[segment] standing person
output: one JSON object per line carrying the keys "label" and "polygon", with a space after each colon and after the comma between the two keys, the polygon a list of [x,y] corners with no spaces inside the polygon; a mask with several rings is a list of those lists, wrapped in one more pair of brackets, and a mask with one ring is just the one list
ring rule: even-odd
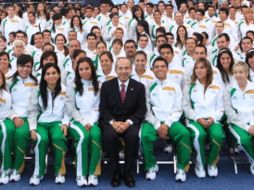
{"label": "standing person", "polygon": [[81,18],[79,16],[75,15],[76,16],[73,16],[70,22],[70,27],[71,31],[76,31],[77,33],[77,38],[80,42],[82,45],[85,41],[85,31],[83,29]]}
{"label": "standing person", "polygon": [[[12,4],[10,4],[7,9],[8,16],[2,20],[1,25],[1,29],[3,36],[7,37],[12,32],[17,32],[17,31],[22,29],[22,23],[21,18],[15,15],[14,5]],[[9,40],[10,39],[6,40],[9,41]]]}
{"label": "standing person", "polygon": [[228,120],[230,124],[229,128],[232,134],[235,138],[237,142],[242,148],[246,154],[250,162],[250,171],[253,176],[254,174],[254,147],[252,141],[254,133],[254,118],[253,113],[254,103],[253,98],[254,87],[254,83],[249,81],[248,78],[249,72],[249,68],[247,64],[243,62],[237,62],[233,67],[233,74],[235,78],[233,85],[228,87],[225,91],[224,101],[225,103],[225,110]]}
{"label": "standing person", "polygon": [[132,18],[129,23],[128,26],[128,39],[137,39],[136,33],[136,29],[138,21],[140,20],[144,20],[144,13],[140,6],[139,5],[135,5],[132,9]]}
{"label": "standing person", "polygon": [[[188,123],[187,125],[190,129],[193,140],[193,145],[197,153],[196,160],[195,174],[199,178],[204,178],[206,174],[204,167],[207,162],[208,165],[208,175],[211,177],[216,177],[218,174],[217,163],[219,159],[219,152],[221,148],[223,140],[225,136],[220,121],[222,117],[224,112],[223,101],[223,92],[222,87],[213,80],[213,73],[212,68],[208,60],[204,58],[196,60],[194,67],[192,78],[190,85],[186,86],[185,90],[184,101],[184,110],[185,114],[188,119]],[[209,137],[210,150],[206,158],[206,141]]]}
{"label": "standing person", "polygon": [[125,184],[129,187],[135,187],[135,181],[131,174],[133,167],[134,161],[137,157],[139,140],[138,136],[141,123],[143,120],[146,112],[145,89],[142,84],[130,78],[132,70],[131,62],[126,58],[120,58],[116,64],[116,72],[119,77],[103,83],[101,90],[99,111],[100,109],[100,125],[102,129],[104,148],[110,160],[110,168],[113,173],[111,181],[111,185],[115,187],[119,186],[121,182],[121,176],[118,151],[119,150],[118,143],[119,137],[123,137],[125,145],[125,153],[124,178]]}
{"label": "standing person", "polygon": [[154,60],[153,66],[153,71],[156,79],[154,81],[150,86],[147,92],[147,106],[148,112],[146,116],[146,122],[142,125],[141,134],[141,141],[144,155],[146,174],[146,179],[154,180],[156,177],[156,173],[159,169],[154,156],[153,151],[153,144],[156,140],[158,135],[161,139],[165,139],[168,137],[172,138],[174,144],[176,144],[177,160],[177,173],[175,179],[185,183],[186,179],[186,172],[188,171],[191,152],[191,137],[189,132],[187,128],[182,125],[179,121],[181,116],[183,112],[182,107],[182,91],[179,85],[178,85],[167,78],[168,67],[168,63],[163,57],[159,57]]}
{"label": "standing person", "polygon": [[[69,134],[74,140],[74,144],[76,152],[76,174],[77,178],[76,180],[78,186],[90,185],[97,186],[98,184],[98,176],[101,172],[100,168],[101,152],[101,131],[97,124],[99,113],[98,109],[99,105],[99,82],[98,84],[95,68],[91,59],[89,58],[80,58],[77,63],[76,72],[75,84],[71,86],[68,90],[68,102],[67,107],[68,113],[72,116],[73,120],[70,125],[69,130]],[[88,175],[88,181],[86,177],[87,177]]]}
{"label": "standing person", "polygon": [[222,81],[224,83],[220,84],[224,87],[229,86],[233,81],[233,65],[235,64],[232,53],[231,52],[228,48],[224,48],[220,50],[218,54],[217,64],[217,68],[219,69],[221,75]]}
{"label": "standing person", "polygon": [[[10,117],[13,121],[15,125],[14,140],[14,152],[13,158],[14,156],[13,168],[12,172],[10,176],[10,181],[19,181],[21,178],[21,173],[23,172],[25,163],[25,157],[27,153],[29,148],[30,138],[30,133],[28,121],[27,117],[30,98],[32,93],[34,89],[37,85],[37,80],[32,74],[33,62],[33,58],[29,55],[22,54],[17,61],[17,70],[14,74],[10,79],[10,83],[9,90],[11,94],[12,98],[12,111]],[[22,98],[19,97],[22,95]]]}
{"label": "standing person", "polygon": [[12,159],[11,155],[13,147],[13,142],[14,128],[15,128],[13,123],[9,117],[11,110],[11,106],[12,102],[10,93],[6,90],[6,83],[4,74],[0,70],[0,142],[1,146],[0,153],[0,161],[1,159],[0,168],[0,184],[7,184],[9,181],[9,171],[11,170],[12,164]]}
{"label": "standing person", "polygon": [[38,185],[43,178],[45,174],[46,163],[45,160],[48,148],[49,138],[51,142],[54,154],[54,163],[55,183],[60,184],[65,183],[65,174],[66,172],[65,163],[66,143],[67,127],[69,124],[69,118],[66,113],[66,88],[61,83],[61,73],[59,68],[55,63],[50,63],[43,66],[42,72],[41,81],[39,85],[32,94],[30,106],[28,110],[28,119],[31,135],[32,140],[36,142],[35,149],[34,147],[35,155],[35,167],[33,175],[30,179],[30,185]]}

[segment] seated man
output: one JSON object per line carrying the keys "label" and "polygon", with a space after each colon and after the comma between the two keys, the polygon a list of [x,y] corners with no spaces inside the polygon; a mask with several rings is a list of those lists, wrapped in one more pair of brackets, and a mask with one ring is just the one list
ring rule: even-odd
{"label": "seated man", "polygon": [[186,181],[186,173],[189,167],[189,163],[191,152],[191,139],[190,134],[187,128],[180,123],[179,120],[183,112],[182,107],[182,91],[178,85],[167,78],[168,67],[168,63],[163,57],[159,57],[154,60],[153,67],[153,71],[156,78],[147,91],[147,107],[148,111],[145,119],[146,121],[143,125],[141,131],[141,140],[144,156],[144,166],[147,171],[146,175],[146,179],[153,180],[156,178],[156,173],[159,169],[153,152],[153,144],[156,140],[158,136],[163,139],[170,137],[176,146],[177,162],[177,173],[175,179],[182,182]]}
{"label": "seated man", "polygon": [[133,164],[137,156],[139,144],[139,138],[138,136],[140,127],[146,112],[146,108],[145,87],[141,83],[129,78],[132,71],[132,66],[130,60],[126,58],[119,58],[116,63],[116,67],[115,69],[118,77],[108,81],[104,82],[101,88],[100,104],[99,108],[100,114],[99,122],[102,129],[103,141],[103,145],[109,158],[110,168],[113,173],[113,176],[110,184],[115,187],[120,185],[121,181],[121,176],[118,151],[118,143],[119,137],[123,137],[125,145],[125,149],[124,151],[125,155],[124,180],[126,185],[130,187],[135,186],[135,181],[131,175],[131,171],[133,167]]}

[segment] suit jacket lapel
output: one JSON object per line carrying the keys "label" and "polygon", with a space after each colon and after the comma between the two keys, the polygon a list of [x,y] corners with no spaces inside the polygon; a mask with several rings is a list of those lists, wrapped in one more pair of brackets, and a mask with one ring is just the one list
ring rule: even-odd
{"label": "suit jacket lapel", "polygon": [[[118,102],[118,106],[119,105],[123,104],[121,102],[120,91],[118,82],[118,78],[116,78],[112,80],[115,80],[115,84],[113,88],[114,91],[115,89],[115,93],[112,93],[113,96],[111,98],[116,100]],[[114,96],[115,94],[115,98]]]}

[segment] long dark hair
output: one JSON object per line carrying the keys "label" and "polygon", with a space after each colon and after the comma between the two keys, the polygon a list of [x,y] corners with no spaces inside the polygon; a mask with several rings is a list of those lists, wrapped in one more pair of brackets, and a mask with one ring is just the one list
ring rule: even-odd
{"label": "long dark hair", "polygon": [[0,90],[2,90],[2,89],[6,90],[6,81],[4,73],[1,71],[0,70],[0,75],[2,78],[3,83],[0,87]]}
{"label": "long dark hair", "polygon": [[83,57],[81,58],[77,61],[77,66],[75,72],[75,79],[76,91],[79,92],[80,95],[82,95],[84,91],[82,81],[81,83],[81,78],[79,72],[79,68],[81,63],[86,62],[90,67],[92,72],[91,79],[94,90],[95,96],[98,93],[99,89],[99,84],[97,78],[95,65],[94,67],[92,60],[90,58],[86,57]]}
{"label": "long dark hair", "polygon": [[54,21],[57,20],[58,20],[62,19],[62,15],[59,13],[55,13],[52,17],[53,22],[51,31],[56,32],[56,29]]}
{"label": "long dark hair", "polygon": [[250,60],[254,55],[254,48],[251,48],[248,52],[246,56],[246,60],[245,61],[248,65],[251,69],[249,62],[249,58]]}
{"label": "long dark hair", "polygon": [[178,47],[176,46],[180,46],[180,48],[183,48],[184,44],[184,42],[182,42],[178,32],[179,32],[179,31],[182,27],[185,31],[184,41],[185,40],[186,41],[188,37],[188,33],[186,27],[184,25],[180,25],[177,29],[177,30],[176,34],[177,32],[176,42],[175,46]]}
{"label": "long dark hair", "polygon": [[47,8],[45,4],[41,2],[39,4],[38,2],[36,13],[37,11],[37,17],[38,17],[42,16],[38,10],[38,5],[41,4],[42,4],[44,8],[43,12],[47,21],[50,20],[50,16],[47,10]]}
{"label": "long dark hair", "polygon": [[[139,20],[137,24],[137,26],[142,26],[144,29],[145,33],[149,36],[150,36],[149,25],[146,20]],[[137,38],[138,40],[141,34],[137,32],[139,31],[137,30],[136,29],[137,34]]]}
{"label": "long dark hair", "polygon": [[230,56],[231,62],[229,67],[229,71],[231,75],[233,71],[234,59],[232,53],[228,48],[223,48],[219,51],[217,61],[217,67],[219,70],[221,74],[222,79],[224,83],[229,83],[230,81],[230,79],[228,75],[223,68],[223,67],[220,60],[223,54],[226,54]]}
{"label": "long dark hair", "polygon": [[40,61],[40,65],[38,69],[37,70],[37,71],[41,69],[42,69],[43,65],[44,58],[45,59],[49,57],[49,56],[53,56],[53,57],[55,60],[55,64],[58,65],[58,61],[56,53],[52,51],[45,51],[41,56]]}
{"label": "long dark hair", "polygon": [[60,94],[61,90],[61,72],[59,68],[56,64],[52,63],[49,63],[44,66],[43,66],[42,70],[41,81],[39,87],[42,101],[43,105],[43,108],[46,109],[48,104],[48,91],[47,89],[48,85],[45,79],[44,78],[47,70],[52,67],[56,70],[59,75],[59,78],[56,85],[54,90],[52,91],[53,97],[52,96],[53,100],[54,101],[56,97]]}
{"label": "long dark hair", "polygon": [[[18,57],[17,62],[17,66],[23,66],[28,63],[31,63],[32,68],[33,67],[33,57],[29,55],[23,54],[22,55]],[[18,76],[19,76],[19,72],[17,71],[11,76],[12,80],[12,81],[16,81]],[[32,69],[31,70],[30,77],[36,84],[37,86],[37,80],[35,76],[33,76],[32,71]]]}
{"label": "long dark hair", "polygon": [[79,28],[81,32],[83,32],[82,23],[82,22],[79,16],[78,15],[74,15],[76,16],[73,16],[70,23],[70,27],[74,29],[74,23],[73,23],[75,18],[78,18],[79,22]]}
{"label": "long dark hair", "polygon": [[[97,26],[96,25],[92,27],[90,31],[90,32],[96,34],[92,31],[96,29],[97,29],[101,31],[101,29]],[[102,35],[100,37],[100,41],[104,41]],[[95,37],[97,38],[97,36]],[[97,39],[97,40],[98,40],[99,39]]]}
{"label": "long dark hair", "polygon": [[[64,38],[64,42],[66,45],[67,41],[67,40],[65,36],[61,33],[57,34],[55,37],[55,41],[54,39],[56,45],[56,41],[59,36],[63,37]],[[67,46],[64,45],[64,54],[66,57],[69,53],[69,51],[67,47]]]}
{"label": "long dark hair", "polygon": [[[132,9],[132,13],[133,17],[136,21],[140,20],[144,20],[144,13],[140,6],[139,5],[135,5]],[[142,10],[141,11],[141,18],[137,18],[135,14],[138,9]]]}

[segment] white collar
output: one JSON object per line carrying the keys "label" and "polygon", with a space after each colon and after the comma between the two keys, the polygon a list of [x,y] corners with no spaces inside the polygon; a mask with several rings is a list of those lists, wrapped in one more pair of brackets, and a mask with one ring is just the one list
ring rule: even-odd
{"label": "white collar", "polygon": [[129,82],[129,78],[127,81],[123,82],[120,81],[118,77],[118,83],[120,91],[122,87],[121,86],[123,83],[125,85],[125,89],[127,89]]}

